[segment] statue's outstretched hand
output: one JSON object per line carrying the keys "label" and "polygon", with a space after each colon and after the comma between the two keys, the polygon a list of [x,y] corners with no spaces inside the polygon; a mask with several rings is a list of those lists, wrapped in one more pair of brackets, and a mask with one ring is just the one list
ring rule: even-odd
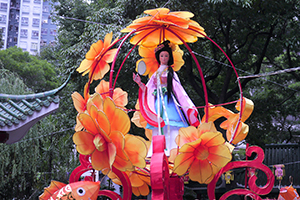
{"label": "statue's outstretched hand", "polygon": [[134,74],[133,72],[133,79],[139,86],[142,90],[145,90],[145,86],[144,83],[141,82],[141,79],[139,75],[138,74]]}

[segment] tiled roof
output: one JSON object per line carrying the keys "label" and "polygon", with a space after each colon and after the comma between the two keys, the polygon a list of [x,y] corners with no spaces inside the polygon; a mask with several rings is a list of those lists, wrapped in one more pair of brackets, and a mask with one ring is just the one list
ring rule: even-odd
{"label": "tiled roof", "polygon": [[67,83],[69,79],[62,85],[58,88],[47,92],[27,95],[16,95],[0,94],[0,142],[5,143],[11,144],[18,141],[23,138],[31,127],[38,121],[52,112],[56,110],[59,106],[59,98],[57,93],[63,89]]}
{"label": "tiled roof", "polygon": [[9,95],[6,95],[0,94],[0,126],[1,128],[6,126],[9,127],[16,125],[17,125],[28,118],[26,117],[32,116],[34,112],[39,112],[44,107],[49,107],[51,103],[55,103],[55,104],[59,103],[59,99],[58,96],[52,95],[41,97],[29,98],[25,96],[14,96],[15,98]]}

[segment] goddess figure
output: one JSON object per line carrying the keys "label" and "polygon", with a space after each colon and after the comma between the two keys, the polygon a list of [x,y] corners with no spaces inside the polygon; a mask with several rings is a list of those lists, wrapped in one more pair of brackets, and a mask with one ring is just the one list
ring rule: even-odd
{"label": "goddess figure", "polygon": [[[138,75],[133,76],[134,81],[140,86],[139,95],[139,102],[141,114],[147,122],[146,129],[152,129],[152,137],[156,135],[165,135],[166,141],[165,155],[169,156],[171,150],[177,147],[175,139],[178,134],[178,130],[182,127],[186,127],[190,125],[197,126],[199,125],[198,112],[195,106],[183,88],[177,75],[172,68],[174,61],[171,47],[169,45],[170,41],[166,41],[155,48],[155,57],[159,64],[159,67],[149,80],[145,86]],[[152,157],[152,143],[151,142],[147,157]]]}

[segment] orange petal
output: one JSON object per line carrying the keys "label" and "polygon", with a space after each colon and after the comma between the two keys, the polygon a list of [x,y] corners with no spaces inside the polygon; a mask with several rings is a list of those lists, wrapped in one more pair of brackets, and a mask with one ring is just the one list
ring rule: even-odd
{"label": "orange petal", "polygon": [[94,93],[89,99],[87,103],[87,109],[89,113],[89,110],[92,105],[97,106],[95,107],[99,110],[103,110],[103,100],[101,96],[102,95],[97,94],[99,93]]}
{"label": "orange petal", "polygon": [[182,18],[188,19],[193,17],[195,15],[193,13],[186,11],[180,11],[176,12],[170,12],[170,15],[175,15]]}
{"label": "orange petal", "polygon": [[113,164],[113,166],[122,171],[127,171],[125,170],[132,171],[134,170],[134,168],[132,164],[129,159],[124,159],[119,156],[121,154],[117,154],[115,160]]}
{"label": "orange petal", "polygon": [[122,171],[128,170],[132,170],[133,168],[132,164],[129,159],[125,151],[124,150],[125,141],[124,137],[121,132],[116,131],[112,131],[110,137],[112,141],[116,147],[117,151],[116,157],[113,165],[118,169]]}
{"label": "orange petal", "polygon": [[83,155],[88,155],[92,153],[95,149],[95,147],[93,143],[94,135],[91,134],[87,132],[83,131],[78,131],[80,132],[76,132],[73,136],[73,141],[76,145],[76,148],[79,153]]}
{"label": "orange petal", "polygon": [[230,151],[226,145],[218,145],[220,146],[209,147],[208,152],[209,150],[209,156],[207,157],[207,161],[208,160],[215,165],[220,168],[224,167],[227,163],[231,161],[232,157]]}
{"label": "orange petal", "polygon": [[144,181],[140,178],[138,174],[131,172],[129,173],[129,177],[132,187],[141,187],[144,183]]}
{"label": "orange petal", "polygon": [[149,187],[147,184],[143,184],[143,185],[137,188],[133,187],[132,190],[132,191],[134,194],[134,195],[138,196],[142,195],[143,196],[147,196],[149,193],[150,192]]}
{"label": "orange petal", "polygon": [[116,88],[114,91],[113,96],[113,101],[115,102],[116,106],[121,107],[125,107],[127,105],[128,101],[128,93],[124,91],[120,88]]}
{"label": "orange petal", "polygon": [[130,41],[131,44],[138,44],[136,43],[140,42],[140,45],[142,45],[146,47],[154,47],[161,43],[163,40],[163,36],[160,29],[152,28],[151,28],[138,33],[138,34],[132,37]]}
{"label": "orange petal", "polygon": [[[172,15],[168,14],[170,15],[161,15],[161,17],[153,20],[153,23],[157,23],[163,25],[168,28],[176,26],[174,27],[176,27],[180,28],[184,30],[188,29],[189,25],[189,19],[185,19],[177,16],[176,15]],[[171,26],[168,26],[169,25]]]}
{"label": "orange petal", "polygon": [[190,179],[194,181],[198,181],[200,183],[206,183],[207,180],[212,176],[213,176],[213,171],[211,166],[207,160],[203,160],[203,161],[196,159],[195,160],[192,164],[189,171],[189,175]]}
{"label": "orange petal", "polygon": [[103,109],[110,122],[111,126],[111,131],[118,131],[125,135],[127,134],[130,128],[130,119],[126,112],[119,108],[116,108],[115,104],[114,103],[111,99],[112,98],[107,97],[104,101]]}
{"label": "orange petal", "polygon": [[108,63],[107,64],[104,60],[100,60],[97,65],[96,67],[95,65],[95,71],[93,80],[98,80],[103,78],[105,74],[109,71],[110,67]]}
{"label": "orange petal", "polygon": [[77,117],[78,117],[79,120],[86,130],[94,135],[98,133],[100,133],[100,131],[91,116],[86,113],[79,113]]}
{"label": "orange petal", "polygon": [[177,31],[175,31],[175,34],[173,33],[174,31],[173,29],[169,29],[172,31],[167,30],[165,31],[165,35],[166,39],[175,44],[178,44],[179,45],[184,43],[180,40],[183,39],[185,41],[187,41],[183,38],[182,34],[181,34]]}
{"label": "orange petal", "polygon": [[184,64],[185,63],[183,59],[182,60],[182,56],[180,52],[173,52],[174,62],[173,67],[174,71],[176,71],[180,70],[180,69]]}
{"label": "orange petal", "polygon": [[141,194],[139,190],[140,189],[136,187],[132,187],[132,193],[136,196],[140,196]]}
{"label": "orange petal", "polygon": [[108,135],[110,134],[111,130],[110,124],[108,119],[106,115],[102,112],[104,111],[98,111],[96,107],[94,106],[92,106],[90,110],[90,114],[91,116],[98,125],[99,126],[99,130],[101,134],[105,139],[107,142],[111,142],[111,140]]}
{"label": "orange petal", "polygon": [[115,160],[117,153],[117,147],[113,144],[115,143],[108,143],[108,151],[109,165],[112,166]]}
{"label": "orange petal", "polygon": [[99,170],[105,169],[109,169],[111,168],[109,154],[109,150],[107,149],[101,152],[97,150],[95,150],[91,156],[91,162],[94,169]]}
{"label": "orange petal", "polygon": [[86,59],[90,60],[94,60],[101,52],[103,49],[103,42],[104,41],[100,40],[98,42],[91,45],[90,49],[86,55]]}
{"label": "orange petal", "polygon": [[147,147],[144,139],[138,136],[130,135],[132,134],[127,134],[125,137],[125,146],[124,150],[128,156],[133,165],[140,168],[144,168],[146,165],[145,158],[147,154]]}
{"label": "orange petal", "polygon": [[225,143],[225,141],[221,133],[219,132],[206,132],[204,133],[200,136],[202,140],[202,145],[204,145],[208,147],[215,146],[217,146]]}
{"label": "orange petal", "polygon": [[73,103],[76,110],[80,113],[85,111],[86,107],[86,103],[82,96],[77,92],[75,92],[71,95],[72,97]]}
{"label": "orange petal", "polygon": [[202,140],[201,141],[201,137],[200,139],[184,144],[179,150],[179,152],[188,153],[193,153],[197,148],[200,144]]}
{"label": "orange petal", "polygon": [[174,148],[170,150],[170,155],[168,159],[170,163],[171,162],[174,163],[175,159],[179,152],[177,148]]}
{"label": "orange petal", "polygon": [[125,140],[125,139],[122,133],[121,133],[117,131],[112,131],[110,134],[110,138],[112,142],[116,147],[118,152],[122,152],[123,153],[118,156],[120,156],[124,159],[128,159],[128,158],[124,152]]}
{"label": "orange petal", "polygon": [[[209,107],[209,113],[208,111],[209,118],[208,116],[208,121],[214,121],[219,118],[222,117],[228,118],[233,114],[235,114],[229,110],[226,109],[226,108],[219,106],[217,107]],[[205,122],[206,116],[208,114],[205,114],[202,119],[202,122]]]}
{"label": "orange petal", "polygon": [[150,48],[145,47],[143,46],[139,46],[139,47],[138,51],[140,56],[146,58],[154,58],[155,60],[155,54],[154,52],[155,48],[154,47]]}
{"label": "orange petal", "polygon": [[105,54],[102,59],[106,62],[109,63],[113,62],[113,60],[117,52],[117,49],[112,49],[108,50]]}
{"label": "orange petal", "polygon": [[76,117],[76,125],[74,129],[76,131],[80,131],[84,128],[81,123],[78,119],[78,117]]}
{"label": "orange petal", "polygon": [[175,159],[173,172],[178,174],[180,176],[184,175],[189,168],[191,164],[195,159],[193,153],[182,153],[178,155],[177,156]]}
{"label": "orange petal", "polygon": [[103,48],[106,49],[108,48],[112,40],[113,33],[111,32],[109,33],[107,33],[104,39],[104,43]]}
{"label": "orange petal", "polygon": [[177,145],[180,147],[187,143],[191,142],[195,140],[199,139],[199,134],[197,130],[194,126],[190,126],[185,128],[180,128],[179,131],[179,133],[175,140]]}
{"label": "orange petal", "polygon": [[[248,119],[252,112],[254,108],[254,104],[251,100],[244,97],[243,100],[243,112],[241,120],[243,122],[247,121],[245,120]],[[240,101],[238,101],[236,105],[236,109],[239,111],[241,110]]]}
{"label": "orange petal", "polygon": [[[249,131],[249,126],[246,124],[242,122],[241,123],[241,124],[238,130],[237,129],[237,133],[235,137],[231,143],[234,144],[236,144],[246,138],[247,135]],[[233,128],[227,129],[226,134],[227,140],[230,141],[235,128],[235,125],[233,130]]]}
{"label": "orange petal", "polygon": [[[88,72],[90,68],[94,62],[94,60],[89,60],[85,59],[81,62],[80,66],[75,70],[78,71],[80,73],[87,71]],[[85,75],[86,73],[82,74]]]}
{"label": "orange petal", "polygon": [[201,135],[206,132],[217,132],[217,131],[213,122],[211,121],[210,121],[206,123],[205,122],[201,123],[199,127],[198,126],[199,134],[200,135]]}
{"label": "orange petal", "polygon": [[152,129],[145,129],[145,136],[150,140],[148,141],[152,141]]}
{"label": "orange petal", "polygon": [[143,127],[140,122],[140,112],[139,111],[135,111],[132,118],[131,119],[131,120],[137,127],[142,128],[143,128]]}
{"label": "orange petal", "polygon": [[101,80],[97,87],[95,88],[95,92],[100,94],[101,95],[104,100],[106,96],[109,96],[108,91],[109,93],[109,82],[105,81],[106,80]]}
{"label": "orange petal", "polygon": [[171,11],[167,8],[155,8],[157,9],[153,9],[145,10],[144,13],[147,14],[154,16],[158,16],[160,15],[167,14]]}

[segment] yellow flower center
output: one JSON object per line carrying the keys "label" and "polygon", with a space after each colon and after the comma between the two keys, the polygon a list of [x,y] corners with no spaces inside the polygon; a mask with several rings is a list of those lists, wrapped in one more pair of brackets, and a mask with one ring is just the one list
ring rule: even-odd
{"label": "yellow flower center", "polygon": [[195,149],[194,154],[194,155],[197,159],[202,160],[203,160],[207,159],[207,158],[209,154],[208,148],[205,146],[199,146]]}
{"label": "yellow flower center", "polygon": [[101,152],[105,150],[107,148],[107,144],[104,138],[99,134],[97,134],[94,139],[93,142],[97,150]]}

